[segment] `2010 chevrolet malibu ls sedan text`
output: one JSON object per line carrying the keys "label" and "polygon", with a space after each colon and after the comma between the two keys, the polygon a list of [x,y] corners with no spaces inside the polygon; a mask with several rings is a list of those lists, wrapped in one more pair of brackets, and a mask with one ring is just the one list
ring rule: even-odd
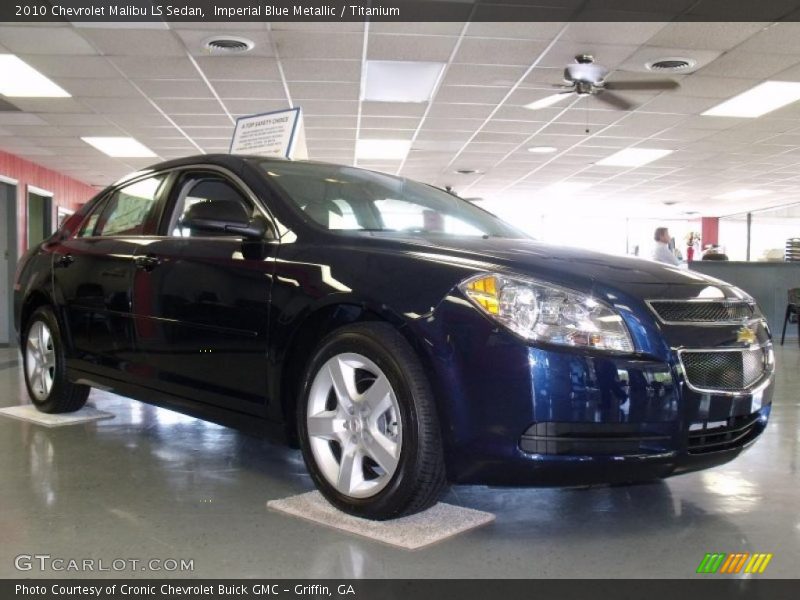
{"label": "2010 chevrolet malibu ls sedan text", "polygon": [[774,366],[770,332],[753,299],[735,287],[695,273],[646,261],[540,244],[473,205],[441,190],[408,180],[344,166],[220,154],[176,160],[136,173],[103,191],[21,261],[15,284],[15,316],[30,399],[42,411],[53,413],[79,410],[94,386],[226,424],[279,433],[300,447],[315,484],[336,507],[360,516],[383,519],[419,511],[436,502],[446,482],[561,485],[646,480],[712,466],[731,460],[763,432],[770,412]]}

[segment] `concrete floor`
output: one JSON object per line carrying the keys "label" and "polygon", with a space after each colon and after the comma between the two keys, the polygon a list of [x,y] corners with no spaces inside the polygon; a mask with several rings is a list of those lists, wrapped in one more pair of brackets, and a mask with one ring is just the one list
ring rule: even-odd
{"label": "concrete floor", "polygon": [[[680,476],[663,482],[637,486],[582,489],[500,489],[461,486],[450,491],[445,501],[497,513],[496,523],[417,552],[398,550],[268,511],[265,502],[313,488],[299,453],[228,429],[94,390],[89,402],[116,415],[110,420],[53,430],[0,416],[0,577],[57,576],[61,574],[15,571],[14,556],[37,553],[76,559],[155,558],[194,559],[194,571],[173,576],[214,577],[448,577],[572,577],[691,577],[706,552],[774,552],[774,557],[763,577],[797,577],[800,554],[800,395],[800,351],[795,343],[776,349],[779,372],[771,424],[759,442],[736,461],[710,471]],[[27,402],[16,350],[0,349],[0,407]],[[127,577],[146,574],[125,571],[83,575]],[[148,576],[171,576],[163,571]]]}

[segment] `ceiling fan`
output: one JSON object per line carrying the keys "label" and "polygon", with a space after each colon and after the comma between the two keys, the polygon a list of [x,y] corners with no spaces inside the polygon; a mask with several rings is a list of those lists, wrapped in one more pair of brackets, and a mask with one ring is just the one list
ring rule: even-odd
{"label": "ceiling fan", "polygon": [[595,63],[593,55],[585,54],[575,56],[575,62],[566,66],[564,70],[564,84],[557,84],[565,90],[527,105],[526,108],[533,110],[548,107],[573,94],[580,96],[595,96],[599,100],[621,110],[630,110],[635,105],[613,92],[620,91],[647,91],[676,89],[680,85],[676,81],[668,80],[620,81],[606,82],[605,78],[609,72],[607,68]]}

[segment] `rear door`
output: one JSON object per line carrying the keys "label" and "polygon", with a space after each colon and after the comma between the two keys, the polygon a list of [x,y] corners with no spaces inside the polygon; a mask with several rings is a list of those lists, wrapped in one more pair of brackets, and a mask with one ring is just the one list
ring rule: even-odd
{"label": "rear door", "polygon": [[54,285],[61,298],[67,330],[74,351],[75,367],[119,378],[119,372],[135,373],[138,362],[131,309],[131,294],[135,264],[134,255],[147,236],[156,230],[158,213],[157,206],[166,185],[167,175],[161,174],[142,178],[110,191],[87,216],[74,236],[58,243],[54,251]]}
{"label": "rear door", "polygon": [[181,226],[181,216],[195,202],[239,202],[250,215],[259,210],[253,195],[233,174],[209,168],[177,172],[167,212],[163,218],[159,237],[137,248],[133,308],[136,318],[136,334],[140,348],[145,352],[148,370],[164,391],[241,412],[264,415],[267,402],[267,337],[271,280],[278,243],[270,241],[248,241],[237,235],[217,235],[189,230]]}

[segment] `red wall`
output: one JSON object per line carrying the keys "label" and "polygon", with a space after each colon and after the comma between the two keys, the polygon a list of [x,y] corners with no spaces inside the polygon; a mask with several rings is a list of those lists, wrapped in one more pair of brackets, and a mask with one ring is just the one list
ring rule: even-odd
{"label": "red wall", "polygon": [[717,245],[719,242],[719,217],[702,217],[701,222],[701,241],[703,248],[707,247],[709,245]]}
{"label": "red wall", "polygon": [[20,256],[27,247],[27,186],[30,185],[53,193],[53,224],[57,222],[57,207],[63,207],[68,209],[75,210],[97,193],[96,189],[84,183],[37,164],[0,150],[0,176],[4,176],[17,181],[18,251]]}

